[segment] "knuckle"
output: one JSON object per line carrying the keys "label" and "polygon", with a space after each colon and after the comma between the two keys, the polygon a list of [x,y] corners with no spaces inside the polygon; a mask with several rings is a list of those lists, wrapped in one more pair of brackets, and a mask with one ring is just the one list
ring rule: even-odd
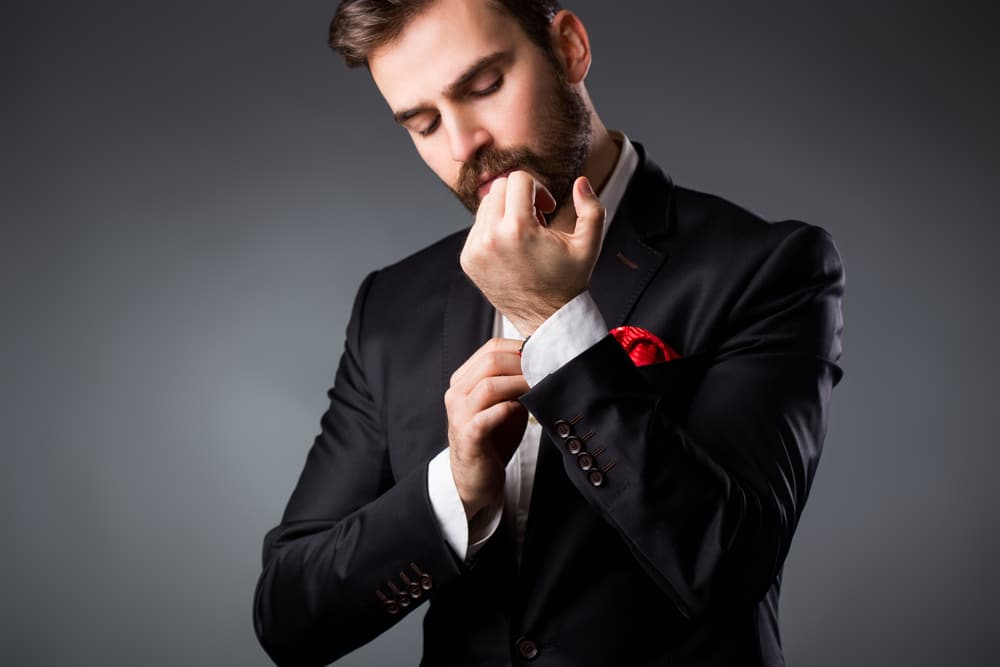
{"label": "knuckle", "polygon": [[465,428],[466,438],[473,441],[477,441],[482,440],[486,432],[486,426],[485,422],[486,418],[484,414],[480,412],[475,415],[470,419]]}
{"label": "knuckle", "polygon": [[480,247],[482,254],[489,254],[495,252],[500,246],[500,239],[498,234],[491,230],[491,231],[483,234]]}
{"label": "knuckle", "polygon": [[495,396],[497,390],[495,381],[491,378],[483,378],[476,387],[482,399],[489,401]]}
{"label": "knuckle", "polygon": [[486,361],[487,366],[486,370],[488,375],[493,376],[497,376],[502,374],[502,355],[497,349],[488,354]]}
{"label": "knuckle", "polygon": [[493,394],[495,390],[494,381],[489,378],[482,378],[472,390],[472,399],[479,404],[488,404],[492,402]]}

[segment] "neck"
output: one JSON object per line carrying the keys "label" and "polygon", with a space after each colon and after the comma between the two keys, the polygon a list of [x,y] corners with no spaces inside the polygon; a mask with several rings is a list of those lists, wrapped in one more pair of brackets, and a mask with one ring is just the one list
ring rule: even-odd
{"label": "neck", "polygon": [[[618,160],[621,148],[614,140],[610,132],[597,117],[596,113],[592,113],[591,124],[591,150],[584,163],[582,171],[582,175],[587,177],[595,191],[600,194],[607,182]],[[550,223],[549,228],[572,233],[576,223],[576,212],[571,199]]]}

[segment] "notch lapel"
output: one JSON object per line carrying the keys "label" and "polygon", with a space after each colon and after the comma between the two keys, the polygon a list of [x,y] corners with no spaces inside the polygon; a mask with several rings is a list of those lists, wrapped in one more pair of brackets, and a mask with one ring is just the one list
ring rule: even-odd
{"label": "notch lapel", "polygon": [[[610,329],[625,323],[640,297],[669,256],[669,239],[674,230],[673,183],[646,155],[641,145],[634,143],[641,159],[606,236],[592,276],[590,293]],[[576,540],[585,539],[593,509],[585,507],[586,502],[567,477],[562,456],[557,445],[542,435],[526,532],[523,544],[518,590],[523,610],[523,624],[527,627],[547,615],[547,607],[560,583],[560,569],[572,562],[574,549],[581,547]]]}
{"label": "notch lapel", "polygon": [[619,326],[625,322],[643,292],[669,255],[667,240],[673,232],[673,183],[648,156],[640,144],[633,143],[639,155],[639,163],[614,218],[611,222],[592,276],[590,292],[610,329]]}

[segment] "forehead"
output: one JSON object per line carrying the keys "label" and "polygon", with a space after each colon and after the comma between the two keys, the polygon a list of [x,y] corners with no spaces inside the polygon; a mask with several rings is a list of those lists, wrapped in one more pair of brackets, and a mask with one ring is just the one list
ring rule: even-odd
{"label": "forehead", "polygon": [[478,59],[501,50],[513,50],[520,41],[527,39],[514,19],[493,7],[485,0],[437,0],[408,24],[398,38],[374,51],[369,58],[369,68],[376,85],[390,106],[394,109],[423,102],[438,94]]}

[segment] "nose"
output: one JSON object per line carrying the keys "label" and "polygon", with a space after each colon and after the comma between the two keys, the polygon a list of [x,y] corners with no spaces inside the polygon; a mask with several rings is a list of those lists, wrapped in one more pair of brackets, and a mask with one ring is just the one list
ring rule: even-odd
{"label": "nose", "polygon": [[442,122],[447,133],[452,158],[457,162],[464,163],[468,161],[484,147],[492,143],[492,135],[474,115],[469,113],[456,113],[447,118],[442,117]]}

